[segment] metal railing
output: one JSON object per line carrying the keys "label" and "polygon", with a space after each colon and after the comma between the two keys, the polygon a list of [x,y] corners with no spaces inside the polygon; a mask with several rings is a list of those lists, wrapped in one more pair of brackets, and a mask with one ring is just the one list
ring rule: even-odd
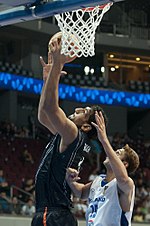
{"label": "metal railing", "polygon": [[[12,199],[14,195],[14,191],[16,190],[18,192],[28,196],[30,199],[32,197],[33,199],[33,195],[31,193],[27,192],[24,190],[14,185],[11,185],[10,190],[10,198]],[[20,204],[24,204],[24,202],[19,199],[19,201],[22,203]]]}

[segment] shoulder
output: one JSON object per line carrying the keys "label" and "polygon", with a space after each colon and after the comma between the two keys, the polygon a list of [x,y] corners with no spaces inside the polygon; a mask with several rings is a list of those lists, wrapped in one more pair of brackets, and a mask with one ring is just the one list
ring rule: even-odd
{"label": "shoulder", "polygon": [[85,145],[84,146],[83,151],[88,153],[89,152],[91,151],[92,147],[90,138],[88,137],[86,133],[81,130],[79,130],[79,133],[81,144]]}
{"label": "shoulder", "polygon": [[70,145],[74,146],[78,146],[76,147],[80,148],[82,147],[84,152],[88,152],[87,153],[91,150],[90,141],[85,132],[84,132],[80,130],[78,130],[78,132],[77,136],[74,140]]}
{"label": "shoulder", "polygon": [[101,182],[104,178],[105,180],[106,175],[104,174],[99,174],[101,175],[97,175],[95,179],[93,180],[92,184],[95,184]]}

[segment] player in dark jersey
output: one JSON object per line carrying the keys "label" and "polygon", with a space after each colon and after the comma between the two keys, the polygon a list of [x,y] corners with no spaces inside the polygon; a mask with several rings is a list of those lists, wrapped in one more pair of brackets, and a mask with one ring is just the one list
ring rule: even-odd
{"label": "player in dark jersey", "polygon": [[61,44],[57,38],[52,38],[50,42],[50,51],[48,55],[48,64],[45,63],[41,57],[41,61],[43,68],[43,74],[44,84],[39,104],[38,115],[39,121],[46,127],[47,127],[52,134],[51,139],[44,151],[39,167],[36,174],[35,181],[36,213],[32,221],[32,226],[76,226],[77,222],[70,210],[72,206],[71,197],[71,191],[65,180],[66,170],[69,167],[79,169],[84,159],[84,155],[90,151],[89,137],[91,138],[97,134],[95,127],[90,123],[95,120],[95,111],[103,110],[99,107],[94,107],[76,108],[75,113],[67,118],[65,114],[58,104],[58,88],[60,76],[62,72],[61,71],[64,65],[68,60],[66,56],[60,54]]}

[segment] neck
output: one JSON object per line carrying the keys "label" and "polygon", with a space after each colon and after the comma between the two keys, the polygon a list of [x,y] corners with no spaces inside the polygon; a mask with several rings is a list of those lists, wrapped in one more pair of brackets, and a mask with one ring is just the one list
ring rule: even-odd
{"label": "neck", "polygon": [[115,178],[115,177],[114,173],[110,170],[110,171],[107,170],[106,176],[105,180],[108,182],[109,182]]}

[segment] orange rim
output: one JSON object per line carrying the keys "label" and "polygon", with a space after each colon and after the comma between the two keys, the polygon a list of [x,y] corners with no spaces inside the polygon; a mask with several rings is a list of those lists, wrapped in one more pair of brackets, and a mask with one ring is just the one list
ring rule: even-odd
{"label": "orange rim", "polygon": [[[97,6],[93,7],[82,8],[83,11],[89,12],[96,8]],[[108,4],[99,5],[98,7],[102,10],[103,10],[105,6],[109,5],[113,5],[110,3],[106,3]]]}

